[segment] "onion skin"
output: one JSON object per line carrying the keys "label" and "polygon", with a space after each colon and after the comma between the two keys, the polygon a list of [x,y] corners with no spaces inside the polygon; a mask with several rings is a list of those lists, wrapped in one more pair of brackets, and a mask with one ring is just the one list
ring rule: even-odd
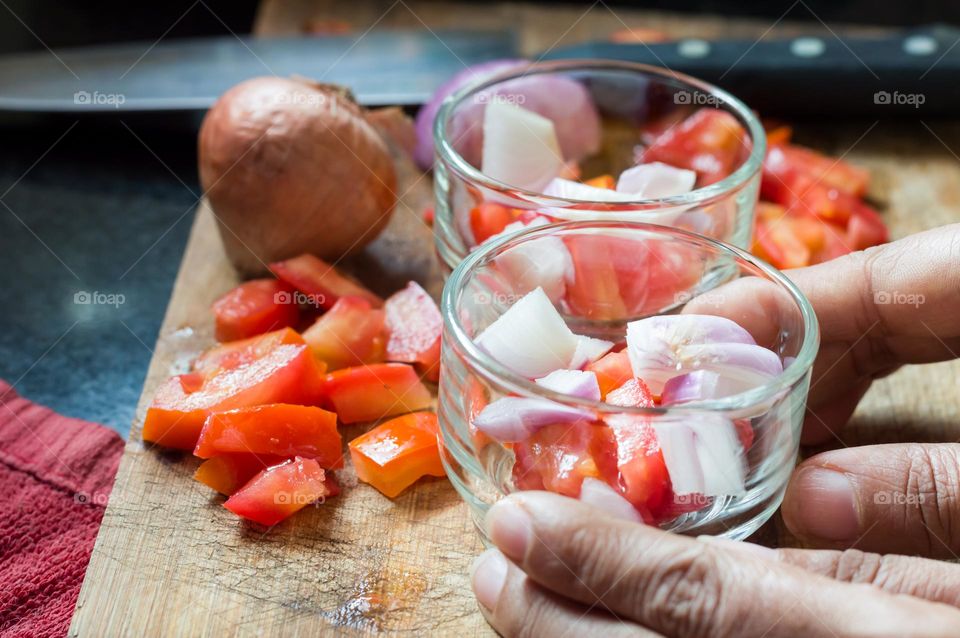
{"label": "onion skin", "polygon": [[308,252],[330,261],[357,251],[374,239],[387,223],[396,201],[397,178],[388,146],[357,104],[336,88],[293,79],[266,77],[250,79],[228,90],[208,112],[201,127],[199,139],[199,170],[201,183],[216,216],[227,255],[241,274],[255,274],[266,271],[265,264]]}

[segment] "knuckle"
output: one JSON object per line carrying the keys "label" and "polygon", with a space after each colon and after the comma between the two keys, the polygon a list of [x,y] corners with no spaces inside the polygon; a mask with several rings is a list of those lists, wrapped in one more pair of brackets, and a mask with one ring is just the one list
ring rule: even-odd
{"label": "knuckle", "polygon": [[671,557],[656,567],[649,590],[636,592],[642,597],[636,601],[636,609],[646,608],[658,629],[667,635],[723,635],[731,628],[729,603],[724,597],[724,589],[721,575],[723,571],[715,552],[704,548],[692,548]]}
{"label": "knuckle", "polygon": [[882,575],[883,560],[880,555],[853,549],[848,549],[841,552],[833,568],[833,573],[828,575],[838,580],[854,583],[867,583],[874,584]]}
{"label": "knuckle", "polygon": [[916,515],[927,533],[931,551],[937,548],[940,544],[949,541],[958,513],[958,497],[960,497],[960,470],[958,470],[958,456],[955,446],[935,445],[918,445],[909,447],[904,492],[909,498],[906,507],[916,507]]}
{"label": "knuckle", "polygon": [[525,578],[519,595],[508,596],[502,608],[498,604],[497,615],[499,633],[512,638],[537,638],[546,634],[551,624],[551,615],[554,611],[544,594],[532,583]]}

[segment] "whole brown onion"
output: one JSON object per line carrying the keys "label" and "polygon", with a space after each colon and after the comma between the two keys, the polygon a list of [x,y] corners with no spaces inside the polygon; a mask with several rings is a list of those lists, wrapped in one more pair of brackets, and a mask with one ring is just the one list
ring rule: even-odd
{"label": "whole brown onion", "polygon": [[366,119],[364,111],[341,89],[297,79],[262,77],[242,82],[222,95],[205,116],[199,135],[199,178],[216,216],[228,257],[241,273],[252,274],[264,271],[266,263],[308,252],[330,261],[356,251],[373,240],[386,224],[396,201],[396,172],[386,142]]}

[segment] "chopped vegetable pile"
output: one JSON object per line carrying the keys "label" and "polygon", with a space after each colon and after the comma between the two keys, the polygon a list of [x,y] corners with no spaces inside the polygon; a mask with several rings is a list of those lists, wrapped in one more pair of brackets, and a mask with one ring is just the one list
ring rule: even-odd
{"label": "chopped vegetable pile", "polygon": [[475,338],[475,344],[501,364],[543,388],[584,401],[564,401],[538,397],[506,396],[478,405],[471,413],[471,429],[512,449],[514,455],[513,480],[516,489],[544,489],[586,501],[620,516],[656,524],[708,506],[714,498],[745,494],[746,453],[752,445],[754,433],[749,419],[731,420],[717,413],[678,419],[629,412],[599,411],[591,401],[631,408],[667,407],[730,396],[764,384],[784,371],[779,355],[755,342],[751,334],[732,320],[719,316],[686,314],[655,316],[627,323],[625,347],[573,333],[542,288],[537,288],[514,303]]}
{"label": "chopped vegetable pile", "polygon": [[[487,96],[479,142],[461,145],[463,151],[486,175],[509,185],[563,199],[593,201],[596,211],[579,205],[531,210],[510,207],[498,201],[478,201],[461,229],[474,246],[507,232],[554,221],[600,219],[649,222],[697,229],[698,211],[688,204],[639,210],[624,203],[675,197],[717,182],[732,174],[748,157],[752,142],[744,129],[732,114],[716,108],[701,108],[681,117],[677,112],[649,123],[639,132],[642,143],[636,149],[635,164],[616,177],[605,173],[580,180],[580,164],[587,150],[596,151],[601,142],[593,124],[587,127],[597,139],[583,143],[583,131],[577,132],[576,157],[567,152],[572,134],[566,127],[571,113],[553,114],[535,100],[529,105],[531,87],[524,86],[517,104],[494,99],[514,94],[516,87]],[[791,143],[791,128],[780,126],[768,131],[768,150],[763,164],[760,193],[751,251],[780,269],[807,266],[888,241],[888,232],[879,214],[863,200],[869,183],[868,171]],[[591,105],[586,120],[593,122],[598,116]]]}
{"label": "chopped vegetable pile", "polygon": [[444,476],[439,454],[437,418],[431,411],[432,394],[421,379],[438,380],[441,325],[439,309],[427,293],[414,282],[385,300],[316,257],[307,254],[270,265],[277,278],[248,281],[220,297],[213,305],[217,339],[223,342],[198,356],[187,373],[173,376],[159,387],[143,424],[143,440],[162,446],[187,450],[203,460],[194,478],[228,497],[223,506],[240,517],[272,526],[304,507],[336,495],[341,491],[330,472],[344,467],[344,449],[338,424],[368,423],[392,417],[353,440],[348,447],[358,477],[392,498],[423,476]]}

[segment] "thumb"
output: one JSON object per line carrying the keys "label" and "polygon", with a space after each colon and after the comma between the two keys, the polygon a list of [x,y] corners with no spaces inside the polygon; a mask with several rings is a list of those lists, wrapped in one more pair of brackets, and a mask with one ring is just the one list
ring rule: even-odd
{"label": "thumb", "polygon": [[783,520],[792,533],[811,545],[831,547],[855,547],[866,551],[956,558],[960,541],[960,444],[896,444],[851,448],[822,453],[807,460],[796,470],[788,486],[782,508]]}

